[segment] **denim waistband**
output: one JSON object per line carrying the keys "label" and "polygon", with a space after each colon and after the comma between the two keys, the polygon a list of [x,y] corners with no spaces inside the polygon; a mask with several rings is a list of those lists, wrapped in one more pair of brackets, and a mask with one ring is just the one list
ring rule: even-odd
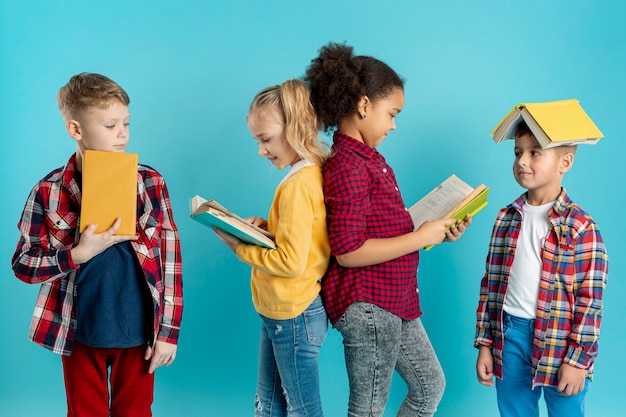
{"label": "denim waistband", "polygon": [[511,315],[505,311],[503,311],[503,321],[517,328],[527,328],[533,330],[535,325],[535,319],[527,319],[518,317]]}

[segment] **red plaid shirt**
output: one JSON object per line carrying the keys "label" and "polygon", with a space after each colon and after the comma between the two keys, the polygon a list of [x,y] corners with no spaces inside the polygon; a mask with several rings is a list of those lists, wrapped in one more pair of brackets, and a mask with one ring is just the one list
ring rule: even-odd
{"label": "red plaid shirt", "polygon": [[[75,179],[76,160],[74,154],[65,166],[50,173],[33,188],[27,201],[18,226],[21,235],[11,262],[15,275],[26,283],[41,284],[29,333],[29,339],[59,354],[70,355],[76,327],[76,278],[81,266],[74,264],[69,250],[79,241],[79,222],[81,191]],[[138,169],[137,217],[138,241],[131,242],[153,299],[153,325],[154,339],[176,344],[182,317],[182,265],[179,236],[173,219],[166,185],[158,172],[141,164]]]}
{"label": "red plaid shirt", "polygon": [[[563,362],[578,368],[586,369],[591,379],[597,351],[602,315],[602,299],[608,276],[608,256],[599,229],[589,214],[571,200],[564,189],[549,212],[550,230],[541,249],[542,268],[533,342],[532,375],[532,385],[558,385],[558,370]],[[494,374],[500,378],[506,377],[502,371],[502,352],[505,341],[502,319],[503,303],[507,290],[510,271],[516,253],[526,198],[525,194],[508,206],[500,210],[493,228],[486,265],[486,271],[482,279],[474,345],[491,347],[494,358]]]}
{"label": "red plaid shirt", "polygon": [[[329,235],[332,254],[336,256],[357,250],[369,238],[388,238],[412,232],[414,228],[411,217],[405,206],[393,171],[379,152],[348,136],[336,132],[330,158],[323,168],[325,201],[327,208]],[[411,320],[421,316],[417,286],[417,272],[419,261],[419,251],[376,265],[353,268],[342,267],[333,258],[322,284],[322,295],[331,324],[336,323],[352,303],[360,301],[374,304],[406,320]]]}

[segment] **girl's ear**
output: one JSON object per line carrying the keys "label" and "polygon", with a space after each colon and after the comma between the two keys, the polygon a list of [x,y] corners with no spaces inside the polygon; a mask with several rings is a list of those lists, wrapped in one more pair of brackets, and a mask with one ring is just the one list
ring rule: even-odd
{"label": "girl's ear", "polygon": [[66,129],[68,133],[74,140],[79,141],[82,139],[82,131],[79,122],[74,119],[71,119],[66,122]]}
{"label": "girl's ear", "polygon": [[366,118],[367,112],[371,106],[371,102],[369,98],[366,96],[362,96],[359,100],[357,106],[357,111],[362,119]]}

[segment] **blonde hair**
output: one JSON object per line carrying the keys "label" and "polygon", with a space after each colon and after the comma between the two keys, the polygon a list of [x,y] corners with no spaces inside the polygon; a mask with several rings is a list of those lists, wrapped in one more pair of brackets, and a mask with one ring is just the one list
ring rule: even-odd
{"label": "blonde hair", "polygon": [[248,120],[261,118],[271,105],[278,109],[283,119],[285,127],[285,136],[287,142],[300,158],[320,166],[324,164],[327,154],[327,148],[319,137],[319,125],[317,117],[310,100],[309,90],[305,83],[298,79],[291,79],[282,84],[266,88],[257,94],[250,105],[246,118]]}
{"label": "blonde hair", "polygon": [[115,99],[128,107],[130,99],[124,89],[115,82],[107,77],[96,73],[88,73],[84,72],[71,77],[67,84],[60,88],[57,95],[57,100],[58,106],[64,119],[67,120],[78,117],[86,110],[90,107],[96,107],[106,109]]}

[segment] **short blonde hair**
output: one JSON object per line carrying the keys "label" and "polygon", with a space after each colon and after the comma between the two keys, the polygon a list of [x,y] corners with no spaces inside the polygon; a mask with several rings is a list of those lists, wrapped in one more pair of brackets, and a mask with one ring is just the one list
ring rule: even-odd
{"label": "short blonde hair", "polygon": [[67,84],[60,88],[57,95],[57,103],[63,117],[66,120],[79,117],[82,113],[90,107],[106,108],[114,101],[118,101],[127,106],[129,105],[130,99],[128,95],[121,86],[107,77],[100,74],[84,72],[71,77]]}
{"label": "short blonde hair", "polygon": [[319,125],[317,117],[310,100],[309,90],[305,83],[298,79],[291,79],[282,84],[266,88],[257,94],[250,105],[246,118],[247,121],[261,117],[271,106],[278,109],[284,121],[286,141],[299,157],[320,166],[324,164],[327,154],[327,148],[319,137]]}

